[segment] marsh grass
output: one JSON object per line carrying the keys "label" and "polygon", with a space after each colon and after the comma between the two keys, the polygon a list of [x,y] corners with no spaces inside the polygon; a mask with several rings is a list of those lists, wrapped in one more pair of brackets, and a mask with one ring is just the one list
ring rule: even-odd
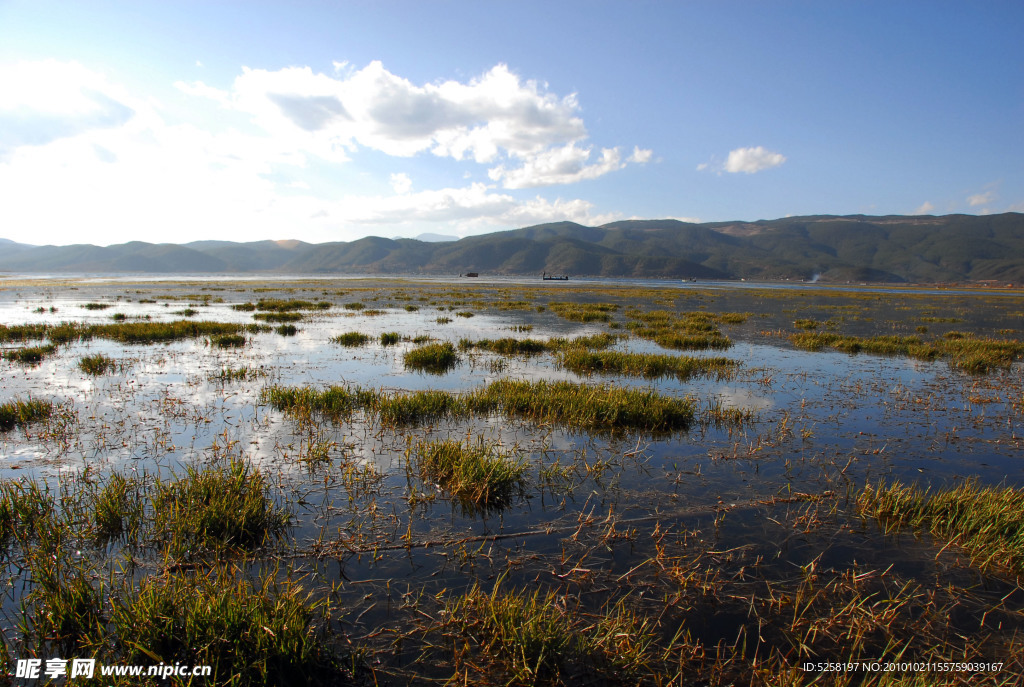
{"label": "marsh grass", "polygon": [[406,352],[403,357],[404,368],[435,374],[444,374],[450,370],[458,364],[459,359],[454,346],[451,342],[426,344]]}
{"label": "marsh grass", "polygon": [[407,456],[423,481],[436,484],[455,498],[468,510],[500,508],[509,503],[517,491],[521,492],[524,485],[525,462],[514,453],[503,453],[493,444],[462,442],[451,440],[419,441],[407,452]]}
{"label": "marsh grass", "polygon": [[145,501],[146,489],[141,481],[116,473],[112,473],[104,479],[101,485],[90,494],[90,524],[95,537],[102,542],[123,536],[128,541],[137,541],[145,519]]}
{"label": "marsh grass", "polygon": [[49,345],[26,347],[4,351],[2,357],[6,360],[23,364],[38,364],[47,356],[53,354],[56,350],[56,345],[50,343]]}
{"label": "marsh grass", "polygon": [[356,347],[364,345],[370,341],[370,336],[361,332],[348,332],[331,337],[330,342],[348,347]]}
{"label": "marsh grass", "polygon": [[917,336],[882,335],[867,337],[824,332],[803,332],[790,337],[791,342],[798,348],[814,351],[829,348],[853,354],[862,352],[881,355],[900,355],[922,360],[948,359],[953,367],[972,373],[985,373],[994,368],[1007,368],[1024,354],[1024,342],[969,336],[959,332],[948,332],[942,338],[926,342]]}
{"label": "marsh grass", "polygon": [[269,485],[261,472],[251,468],[241,460],[232,459],[225,465],[198,470],[188,465],[185,475],[170,482],[156,483],[152,499],[154,537],[166,545],[168,554],[176,559],[208,552],[245,552],[261,547],[281,537],[289,524],[291,516],[287,510],[276,505],[269,495]]}
{"label": "marsh grass", "polygon": [[244,346],[247,341],[245,337],[239,334],[222,334],[218,335],[215,335],[210,338],[211,345],[220,348],[235,348]]}
{"label": "marsh grass", "polygon": [[717,323],[722,322],[735,323],[738,318],[746,318],[746,313],[730,313],[716,314],[704,312],[691,312],[677,313],[661,310],[645,312],[632,309],[627,313],[631,319],[625,326],[636,336],[653,341],[664,348],[682,350],[725,349],[732,345],[731,340],[718,329]]}
{"label": "marsh grass", "polygon": [[87,310],[93,311],[96,310],[104,310],[112,307],[112,304],[106,303],[102,303],[90,302],[82,305],[81,307]]}
{"label": "marsh grass", "polygon": [[480,349],[503,355],[531,355],[546,352],[550,349],[547,342],[535,339],[518,339],[507,337],[499,339],[484,339],[473,341],[466,339],[461,339],[458,345],[460,350]]}
{"label": "marsh grass", "polygon": [[270,323],[292,323],[301,321],[303,318],[303,314],[296,312],[258,312],[253,314],[253,319],[259,321]]}
{"label": "marsh grass", "polygon": [[210,381],[230,382],[231,381],[254,381],[269,376],[269,371],[263,367],[242,366],[237,368],[223,367],[218,371],[212,373],[206,378]]}
{"label": "marsh grass", "polygon": [[706,358],[652,354],[627,353],[614,351],[567,350],[561,353],[557,359],[559,365],[579,374],[601,373],[606,374],[621,374],[651,378],[672,376],[682,381],[698,376],[708,376],[720,380],[732,378],[738,365],[737,361],[722,357],[710,357]]}
{"label": "marsh grass", "polygon": [[282,324],[275,328],[274,332],[275,331],[278,335],[287,337],[294,336],[300,331],[292,324]]}
{"label": "marsh grass", "polygon": [[34,399],[26,400],[12,400],[0,404],[0,431],[8,431],[16,426],[24,427],[34,422],[44,420],[50,417],[53,411],[53,406],[51,402]]}
{"label": "marsh grass", "polygon": [[981,487],[975,482],[969,481],[951,489],[934,491],[896,482],[890,484],[866,485],[856,501],[863,514],[879,519],[888,528],[899,529],[905,527],[929,531],[963,547],[983,570],[993,565],[1006,567],[1018,574],[1024,573],[1024,491],[1009,487]]}
{"label": "marsh grass", "polygon": [[619,309],[618,304],[604,303],[551,302],[547,307],[561,318],[571,321],[584,323],[597,321],[604,322],[610,322],[611,314]]}
{"label": "marsh grass", "polygon": [[282,313],[300,310],[326,310],[332,308],[332,303],[325,301],[312,301],[296,299],[287,300],[269,298],[271,299],[261,299],[255,304],[254,309],[264,311],[270,311]]}
{"label": "marsh grass", "polygon": [[388,346],[397,344],[400,340],[400,335],[396,332],[385,332],[380,335],[380,342],[382,346]]}
{"label": "marsh grass", "polygon": [[124,663],[150,663],[154,660],[169,664],[210,665],[213,669],[211,685],[260,685],[325,684],[344,679],[334,657],[326,647],[322,622],[326,608],[323,602],[313,601],[298,584],[276,582],[272,573],[251,581],[230,570],[217,568],[208,572],[144,580],[134,592],[113,599],[110,620],[116,652]]}
{"label": "marsh grass", "polygon": [[117,362],[113,359],[102,354],[93,354],[95,355],[85,356],[79,360],[78,367],[87,374],[95,376],[99,376],[117,368]]}
{"label": "marsh grass", "polygon": [[640,619],[621,604],[595,615],[586,614],[578,608],[565,608],[571,601],[558,596],[553,592],[504,592],[498,584],[490,595],[475,587],[466,594],[445,603],[446,630],[454,635],[457,682],[492,682],[512,685],[637,684],[659,652],[655,647],[656,633],[650,621]]}
{"label": "marsh grass", "polygon": [[[308,387],[266,387],[261,394],[261,402],[299,417],[321,414],[334,418],[348,418],[354,410],[365,409],[386,425],[412,424],[446,418],[460,418],[497,413],[538,423],[552,423],[579,429],[601,430],[634,429],[653,431],[669,431],[688,428],[694,420],[697,405],[693,399],[664,396],[651,391],[603,385],[597,386],[564,382],[498,380],[484,387],[462,394],[433,390],[391,394],[380,391],[334,386],[322,391]],[[721,418],[732,421],[733,412],[720,409]],[[711,422],[719,416],[712,409],[704,413]]]}

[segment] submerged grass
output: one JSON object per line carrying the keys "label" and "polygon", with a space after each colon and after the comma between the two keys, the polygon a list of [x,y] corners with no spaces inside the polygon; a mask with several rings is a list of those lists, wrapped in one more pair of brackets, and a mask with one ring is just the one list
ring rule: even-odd
{"label": "submerged grass", "polygon": [[517,455],[500,453],[495,446],[479,442],[475,444],[458,442],[453,440],[419,441],[407,454],[416,467],[421,479],[438,485],[469,509],[482,509],[499,508],[510,502],[515,492],[523,488],[526,465]]}
{"label": "submerged grass", "polygon": [[1024,573],[1024,491],[1009,487],[983,488],[971,480],[954,488],[935,492],[895,482],[891,484],[866,485],[856,501],[862,513],[879,519],[891,527],[905,527],[928,530],[963,547],[982,569],[994,565],[1007,567],[1019,574]]}

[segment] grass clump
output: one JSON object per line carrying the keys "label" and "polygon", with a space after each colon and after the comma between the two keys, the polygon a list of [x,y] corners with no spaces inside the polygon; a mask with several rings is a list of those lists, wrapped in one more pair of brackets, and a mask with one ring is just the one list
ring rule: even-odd
{"label": "grass clump", "polygon": [[330,342],[349,347],[356,347],[364,345],[370,341],[370,336],[364,333],[358,332],[347,332],[330,338]]}
{"label": "grass clump", "polygon": [[102,354],[94,354],[96,355],[85,356],[79,360],[78,367],[87,374],[95,376],[99,376],[115,369],[117,365],[115,360]]}
{"label": "grass clump", "polygon": [[508,415],[524,418],[540,423],[550,422],[577,428],[602,429],[640,429],[659,431],[687,428],[693,421],[696,403],[690,398],[679,399],[661,395],[651,391],[603,385],[593,386],[568,382],[502,380],[493,382],[483,389],[474,393],[471,400],[474,407],[483,410],[499,410]]}
{"label": "grass clump", "polygon": [[450,342],[443,342],[424,345],[405,353],[403,358],[404,366],[408,369],[413,369],[434,374],[442,374],[453,368],[458,362],[458,357],[454,345]]}
{"label": "grass clump", "polygon": [[550,310],[566,320],[585,323],[594,321],[609,322],[611,317],[610,313],[618,310],[619,306],[615,304],[605,303],[552,302],[547,305]]}
{"label": "grass clump", "polygon": [[985,373],[995,368],[1007,368],[1024,354],[1024,343],[1017,340],[1004,340],[970,336],[957,332],[948,332],[941,339],[925,342],[918,336],[883,335],[867,337],[821,332],[803,332],[789,337],[796,347],[817,352],[825,347],[853,354],[862,352],[881,355],[900,355],[922,360],[947,359],[953,367],[972,373]]}
{"label": "grass clump", "polygon": [[738,363],[728,358],[720,357],[711,357],[705,358],[686,356],[628,353],[613,351],[590,351],[578,350],[566,350],[558,356],[559,365],[579,374],[601,373],[608,374],[621,374],[651,378],[672,376],[682,381],[698,376],[710,376],[719,379],[727,379],[733,376]]}
{"label": "grass clump", "polygon": [[498,339],[484,339],[476,341],[465,339],[460,340],[459,345],[460,350],[481,349],[504,355],[530,355],[545,352],[549,349],[547,342],[535,339],[517,339],[509,337]]}
{"label": "grass clump", "polygon": [[269,323],[294,323],[302,320],[304,316],[300,313],[294,312],[258,312],[253,314],[253,319]]}
{"label": "grass clump", "polygon": [[367,403],[366,393],[359,390],[350,390],[345,387],[333,386],[323,390],[319,390],[309,387],[284,387],[275,385],[264,388],[260,395],[260,402],[289,413],[299,415],[323,414],[333,418],[349,417],[353,411]]}
{"label": "grass clump", "polygon": [[52,344],[47,345],[26,347],[4,351],[3,358],[6,360],[23,364],[36,364],[41,362],[45,356],[50,355],[56,351],[56,345]]}
{"label": "grass clump", "polygon": [[294,325],[290,324],[282,324],[275,328],[276,333],[281,336],[295,336],[299,331]]}
{"label": "grass clump", "polygon": [[1024,573],[1024,490],[1007,487],[983,488],[972,480],[951,489],[936,492],[895,482],[888,485],[866,485],[856,501],[862,513],[876,518],[895,528],[908,527],[927,530],[939,536],[948,538],[964,548],[983,570],[993,565],[1004,566],[1019,574]]}
{"label": "grass clump", "polygon": [[346,303],[343,307],[348,310],[355,311],[360,311],[364,309],[366,305],[361,302],[349,302],[351,303]]}
{"label": "grass clump", "polygon": [[29,399],[27,400],[13,400],[0,404],[0,431],[7,431],[16,426],[26,426],[31,423],[49,418],[53,410],[53,406],[51,402]]}
{"label": "grass clump", "polygon": [[234,348],[244,346],[246,342],[246,338],[239,334],[222,334],[213,336],[210,339],[211,345],[221,348]]}
{"label": "grass clump", "polygon": [[522,489],[525,464],[521,459],[498,452],[494,447],[480,442],[475,445],[450,440],[420,441],[409,454],[422,480],[436,484],[463,504],[469,510],[499,508],[508,503],[516,491]]}
{"label": "grass clump", "polygon": [[[110,619],[120,657],[124,662],[148,663],[156,659],[166,664],[211,665],[213,673],[209,683],[221,685],[330,684],[325,675],[338,671],[333,657],[325,647],[323,633],[316,630],[316,622],[323,610],[322,603],[312,602],[299,586],[289,583],[278,585],[269,574],[253,581],[237,578],[232,572],[219,568],[208,573],[145,579],[134,593],[114,600]],[[343,681],[343,674],[334,678]]]}
{"label": "grass clump", "polygon": [[400,335],[396,332],[388,332],[380,334],[380,342],[382,346],[388,346],[397,344],[400,340]]}
{"label": "grass clump", "polygon": [[92,505],[90,520],[93,533],[100,541],[104,542],[124,534],[130,539],[136,538],[144,522],[144,486],[136,480],[113,472],[91,496]]}
{"label": "grass clump", "polygon": [[322,390],[305,387],[267,387],[261,394],[261,402],[299,417],[321,414],[336,418],[348,417],[356,410],[363,409],[388,425],[410,424],[447,418],[464,418],[476,414],[500,413],[540,423],[552,423],[575,428],[600,430],[637,429],[652,431],[668,431],[688,428],[695,417],[696,402],[690,398],[673,398],[650,391],[603,385],[599,386],[562,382],[498,380],[482,388],[463,394],[434,390],[390,394],[380,391],[335,386]]}
{"label": "grass clump", "polygon": [[717,323],[722,322],[724,316],[705,312],[674,313],[662,310],[646,312],[631,311],[630,315],[631,319],[626,326],[633,334],[641,338],[653,341],[664,348],[679,350],[725,349],[732,345],[732,341],[718,329]]}
{"label": "grass clump", "polygon": [[243,366],[238,368],[223,367],[218,371],[212,373],[207,377],[208,381],[218,381],[222,382],[237,381],[254,381],[260,378],[268,376],[268,371],[263,367],[257,367]]}
{"label": "grass clump", "polygon": [[82,305],[82,308],[92,311],[95,310],[104,310],[112,307],[112,304],[104,303],[90,302]]}
{"label": "grass clump", "polygon": [[447,603],[445,616],[449,627],[459,634],[455,662],[468,683],[470,672],[482,672],[481,682],[515,685],[614,684],[639,684],[654,657],[656,634],[648,621],[639,619],[620,604],[604,613],[589,615],[576,608],[568,612],[562,607],[563,601],[553,592],[503,592],[497,587],[490,595],[475,587],[465,595]]}
{"label": "grass clump", "polygon": [[269,299],[261,299],[255,304],[254,309],[264,311],[270,311],[282,313],[300,310],[326,310],[332,307],[331,303],[327,301],[320,301],[314,302],[306,300],[292,299],[288,300],[268,298]]}
{"label": "grass clump", "polygon": [[152,500],[154,516],[154,535],[165,544],[171,558],[181,558],[199,552],[245,551],[260,547],[281,536],[290,521],[290,513],[276,505],[268,495],[269,485],[260,471],[251,469],[241,460],[231,460],[228,464],[203,470],[187,467],[185,476],[171,482],[155,484]]}

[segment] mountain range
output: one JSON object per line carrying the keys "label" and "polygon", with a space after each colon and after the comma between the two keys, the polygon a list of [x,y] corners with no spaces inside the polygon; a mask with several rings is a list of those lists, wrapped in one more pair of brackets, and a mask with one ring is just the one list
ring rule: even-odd
{"label": "mountain range", "polygon": [[368,237],[349,242],[313,244],[295,240],[246,242],[200,241],[184,244],[155,244],[136,241],[115,245],[32,246],[0,238],[0,271],[19,273],[57,272],[210,273],[269,272],[295,274],[370,273],[454,275],[475,272],[485,275],[554,275],[686,279],[819,279],[826,281],[916,282],[921,283],[992,280],[1024,283],[1024,213],[1007,213],[990,215],[902,216],[807,216],[749,222],[688,223],[675,220],[628,220],[592,227],[566,221],[446,241]]}

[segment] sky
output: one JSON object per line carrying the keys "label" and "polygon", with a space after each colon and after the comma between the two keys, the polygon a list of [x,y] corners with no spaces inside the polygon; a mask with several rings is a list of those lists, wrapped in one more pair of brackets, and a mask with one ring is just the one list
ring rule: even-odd
{"label": "sky", "polygon": [[701,222],[768,219],[807,214],[988,214],[1024,209],[1024,2],[862,1],[477,1],[193,2],[0,0],[0,237],[31,244],[282,240],[349,241],[365,236],[414,237],[426,232],[459,237],[563,220],[594,226],[617,220],[667,218]]}

